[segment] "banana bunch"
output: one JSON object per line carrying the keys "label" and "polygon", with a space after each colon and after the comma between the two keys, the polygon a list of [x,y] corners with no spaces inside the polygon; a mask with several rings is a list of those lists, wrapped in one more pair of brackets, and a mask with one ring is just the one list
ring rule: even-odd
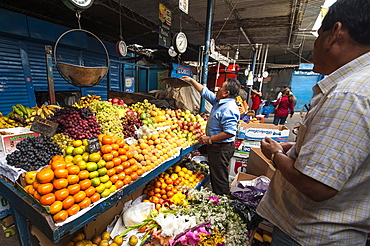
{"label": "banana bunch", "polygon": [[28,107],[26,107],[21,104],[17,104],[13,106],[12,107],[13,111],[13,115],[9,115],[11,116],[8,118],[12,118],[12,116],[16,114],[17,115],[24,119],[25,119],[29,118],[33,110]]}
{"label": "banana bunch", "polygon": [[27,126],[26,118],[27,120],[31,115],[33,111],[33,110],[28,107],[26,107],[21,104],[17,104],[13,106],[12,107],[12,112],[10,112],[6,117],[10,120],[15,122],[9,122],[15,124],[14,127],[17,126],[22,127]]}
{"label": "banana bunch", "polygon": [[71,106],[78,108],[89,107],[92,103],[97,101],[101,101],[101,96],[93,95],[88,95],[84,97],[81,97],[78,103],[76,102]]}
{"label": "banana bunch", "polygon": [[260,120],[256,119],[258,118],[253,117],[252,120],[251,118],[249,122],[252,123],[260,123]]}
{"label": "banana bunch", "polygon": [[243,101],[244,100],[240,97],[242,96],[237,96],[235,99],[238,105],[240,105]]}
{"label": "banana bunch", "polygon": [[39,107],[33,107],[34,111],[31,113],[31,117],[25,121],[28,122],[33,122],[35,116],[38,116],[44,119],[51,117],[57,110],[62,108],[62,107],[55,105],[46,105],[44,104]]}
{"label": "banana bunch", "polygon": [[21,125],[14,120],[7,118],[9,117],[1,116],[0,119],[0,129],[8,128],[12,128],[20,126],[23,126]]}

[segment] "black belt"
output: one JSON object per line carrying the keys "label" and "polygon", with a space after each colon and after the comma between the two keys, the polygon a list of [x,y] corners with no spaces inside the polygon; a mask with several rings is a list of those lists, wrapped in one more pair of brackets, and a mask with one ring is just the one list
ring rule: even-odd
{"label": "black belt", "polygon": [[213,143],[209,145],[215,147],[226,146],[231,146],[235,143],[233,142],[224,142],[222,143]]}

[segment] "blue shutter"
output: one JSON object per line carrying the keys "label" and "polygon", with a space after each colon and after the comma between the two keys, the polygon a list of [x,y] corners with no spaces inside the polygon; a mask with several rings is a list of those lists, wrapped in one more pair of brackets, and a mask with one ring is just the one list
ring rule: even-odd
{"label": "blue shutter", "polygon": [[110,89],[113,90],[119,91],[123,91],[123,86],[122,80],[123,82],[122,76],[123,70],[122,72],[123,66],[122,62],[114,61],[116,60],[111,60],[110,69]]}
{"label": "blue shutter", "polygon": [[321,78],[322,77],[318,74],[314,73],[311,71],[293,71],[292,75],[291,84],[292,91],[297,100],[295,107],[295,111],[299,111],[303,108],[305,104],[309,104],[313,96],[313,93],[312,88]]}
{"label": "blue shutter", "polygon": [[[39,91],[48,91],[47,75],[46,70],[45,45],[40,43],[28,42],[27,45],[27,49],[28,53],[32,79],[33,80],[34,90]],[[54,63],[53,69],[54,87],[55,91],[78,91],[81,89],[70,84],[61,77]],[[60,61],[72,64],[78,64],[78,60],[79,52],[75,50],[58,47],[57,52],[57,60]]]}
{"label": "blue shutter", "polygon": [[19,103],[26,106],[30,106],[29,103],[26,83],[23,69],[21,56],[18,41],[14,39],[8,38],[0,37],[0,93],[1,97],[0,102],[0,111],[5,115],[12,111],[11,107],[17,103]]}
{"label": "blue shutter", "polygon": [[[86,51],[84,51],[82,55],[82,59],[84,62],[84,66],[89,67],[99,67],[106,66],[106,56],[102,54],[97,54],[92,52]],[[106,100],[107,94],[108,82],[107,84],[108,78],[108,73],[107,75],[98,85],[91,87],[86,88],[86,94],[94,95],[98,95],[102,97],[102,100]]]}

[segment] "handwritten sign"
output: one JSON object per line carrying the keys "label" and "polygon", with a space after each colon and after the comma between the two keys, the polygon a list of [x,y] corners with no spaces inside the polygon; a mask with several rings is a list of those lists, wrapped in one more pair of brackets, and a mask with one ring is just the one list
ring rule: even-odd
{"label": "handwritten sign", "polygon": [[161,4],[159,4],[159,45],[163,46],[164,47],[169,48],[171,45],[172,40],[171,39],[171,21],[172,23],[171,16],[171,12],[168,8]]}
{"label": "handwritten sign", "polygon": [[51,137],[55,135],[57,129],[59,124],[55,122],[48,120],[42,118],[38,116],[36,116],[33,122],[31,127],[31,131],[47,136],[47,137]]}
{"label": "handwritten sign", "polygon": [[99,140],[97,137],[95,138],[88,139],[88,144],[89,152],[91,153],[95,153],[99,151],[100,151],[101,146],[100,145]]}

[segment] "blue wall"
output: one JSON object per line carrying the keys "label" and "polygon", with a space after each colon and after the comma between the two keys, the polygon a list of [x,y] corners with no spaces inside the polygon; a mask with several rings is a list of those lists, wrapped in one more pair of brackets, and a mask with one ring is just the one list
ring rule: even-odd
{"label": "blue wall", "polygon": [[[10,106],[20,103],[26,106],[32,107],[36,105],[35,91],[48,91],[46,68],[45,45],[50,45],[53,47],[58,39],[68,28],[33,18],[6,10],[0,8],[0,112],[7,114],[12,110]],[[103,47],[97,39],[89,36],[84,32],[78,31],[67,33],[61,38],[56,50],[57,60],[77,65],[90,66],[105,66],[107,57]],[[122,77],[127,76],[131,76],[135,77],[135,67],[127,63],[120,61],[116,51],[114,43],[103,42],[108,51],[111,64],[107,77],[98,85],[90,88],[80,88],[70,84],[62,78],[54,64],[53,69],[54,85],[56,91],[80,91],[83,96],[87,94],[93,94],[100,95],[104,101],[107,99],[107,93],[109,89],[121,91],[124,90],[124,86]],[[140,81],[140,83],[146,83],[146,81]],[[125,70],[125,74],[121,73]],[[151,89],[155,89],[151,85]]]}
{"label": "blue wall", "polygon": [[315,73],[311,71],[303,71],[297,70],[299,71],[293,71],[292,73],[291,84],[292,91],[297,100],[295,107],[295,111],[299,111],[303,108],[305,104],[309,104],[312,98],[313,94],[312,88],[318,81],[322,79],[322,75]]}

